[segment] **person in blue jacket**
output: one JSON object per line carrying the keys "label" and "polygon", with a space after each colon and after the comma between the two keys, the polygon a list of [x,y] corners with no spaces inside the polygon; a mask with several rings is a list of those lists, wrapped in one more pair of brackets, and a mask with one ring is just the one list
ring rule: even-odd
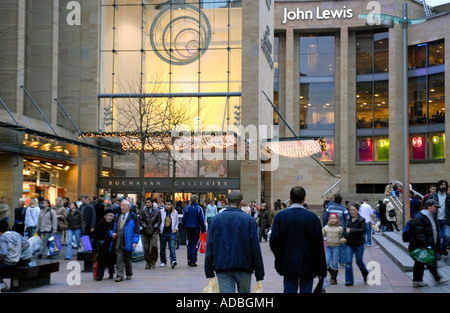
{"label": "person in blue jacket", "polygon": [[115,216],[114,229],[110,232],[111,236],[114,240],[116,256],[116,282],[123,281],[124,273],[126,273],[126,279],[130,280],[133,274],[132,269],[132,254],[139,241],[140,235],[139,222],[137,214],[130,211],[132,204],[127,200],[122,200],[120,206],[121,212]]}
{"label": "person in blue jacket", "polygon": [[227,200],[229,207],[211,219],[208,229],[205,256],[205,263],[204,267],[206,278],[214,278],[216,273],[218,281],[219,287],[221,293],[234,293],[237,285],[238,293],[249,293],[251,286],[251,276],[254,271],[257,282],[263,280],[265,273],[256,222],[254,218],[250,215],[241,210],[243,199],[242,193],[238,191],[232,191],[227,195]]}
{"label": "person in blue jacket", "polygon": [[185,208],[183,213],[182,224],[186,230],[187,247],[187,251],[188,265],[192,267],[196,267],[197,258],[197,254],[200,240],[200,232],[206,232],[206,228],[204,214],[202,207],[198,203],[198,195],[194,194],[191,198],[191,204]]}
{"label": "person in blue jacket", "polygon": [[270,239],[270,247],[275,257],[275,268],[278,273],[284,277],[284,293],[296,293],[300,289],[300,293],[312,293],[313,281],[314,277],[325,278],[327,274],[324,246],[321,223],[318,217],[303,206],[306,194],[305,190],[300,186],[296,186],[291,189],[290,194],[290,199],[293,204],[276,215],[273,224]]}

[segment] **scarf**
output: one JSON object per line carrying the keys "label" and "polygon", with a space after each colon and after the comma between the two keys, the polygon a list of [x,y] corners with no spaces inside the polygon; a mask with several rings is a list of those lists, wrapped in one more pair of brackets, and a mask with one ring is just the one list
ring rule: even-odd
{"label": "scarf", "polygon": [[421,213],[427,217],[430,221],[432,226],[433,232],[434,242],[437,242],[437,227],[434,219],[432,214],[427,210],[422,210]]}

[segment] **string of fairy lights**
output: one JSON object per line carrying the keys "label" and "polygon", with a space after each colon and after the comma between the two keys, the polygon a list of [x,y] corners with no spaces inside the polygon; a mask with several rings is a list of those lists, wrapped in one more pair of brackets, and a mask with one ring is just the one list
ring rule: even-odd
{"label": "string of fairy lights", "polygon": [[[172,137],[172,134],[168,132],[138,133],[140,132],[87,132],[82,135],[88,138],[119,138],[123,151],[140,151],[144,142],[144,151],[179,151],[195,149],[208,150],[213,149],[224,149],[237,143],[237,138],[234,133],[220,132],[213,132],[207,133],[203,132],[197,133],[193,132],[189,135],[180,132],[178,137]],[[315,139],[303,139],[294,138],[287,140],[279,140],[266,142],[265,147],[269,152],[278,154],[283,157],[292,158],[303,158],[327,151],[327,144],[325,138]]]}

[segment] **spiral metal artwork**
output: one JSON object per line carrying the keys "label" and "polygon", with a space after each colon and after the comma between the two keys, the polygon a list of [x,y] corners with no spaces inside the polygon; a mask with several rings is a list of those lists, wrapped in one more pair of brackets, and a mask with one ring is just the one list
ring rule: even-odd
{"label": "spiral metal artwork", "polygon": [[158,56],[162,60],[173,65],[184,65],[189,64],[199,59],[199,57],[205,53],[209,46],[211,41],[211,25],[206,15],[196,7],[188,4],[182,4],[178,5],[173,5],[165,7],[155,18],[151,26],[150,33],[150,42],[154,51]]}

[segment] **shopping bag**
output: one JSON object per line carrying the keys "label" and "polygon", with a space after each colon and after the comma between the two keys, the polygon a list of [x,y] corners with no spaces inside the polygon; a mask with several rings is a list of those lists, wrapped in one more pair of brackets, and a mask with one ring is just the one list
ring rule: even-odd
{"label": "shopping bag", "polygon": [[94,253],[93,258],[93,279],[96,279],[97,277],[98,270],[98,266],[97,253]]}
{"label": "shopping bag", "polygon": [[144,252],[142,243],[142,239],[140,236],[139,241],[135,248],[134,252],[140,253]]}
{"label": "shopping bag", "polygon": [[430,248],[423,249],[419,248],[417,248],[409,254],[413,260],[414,260],[418,262],[426,264],[428,266],[436,266],[436,261],[434,251]]}
{"label": "shopping bag", "polygon": [[261,282],[262,281],[258,281],[256,285],[255,285],[253,289],[253,293],[263,293],[263,288]]}
{"label": "shopping bag", "polygon": [[50,236],[48,240],[48,250],[47,255],[50,256],[54,256],[58,255],[59,250],[57,248],[55,244],[55,238],[54,236]]}
{"label": "shopping bag", "polygon": [[92,246],[91,241],[89,236],[85,235],[82,235],[80,239],[81,251],[85,252],[88,251],[92,251]]}
{"label": "shopping bag", "polygon": [[31,250],[32,248],[32,253],[34,253],[40,251],[42,247],[42,241],[39,236],[34,236],[30,238],[29,237],[28,241],[30,245]]}
{"label": "shopping bag", "polygon": [[219,287],[214,277],[209,279],[209,284],[203,289],[203,293],[219,293]]}
{"label": "shopping bag", "polygon": [[200,234],[200,247],[199,252],[201,253],[205,253],[206,249],[207,233],[205,232]]}

